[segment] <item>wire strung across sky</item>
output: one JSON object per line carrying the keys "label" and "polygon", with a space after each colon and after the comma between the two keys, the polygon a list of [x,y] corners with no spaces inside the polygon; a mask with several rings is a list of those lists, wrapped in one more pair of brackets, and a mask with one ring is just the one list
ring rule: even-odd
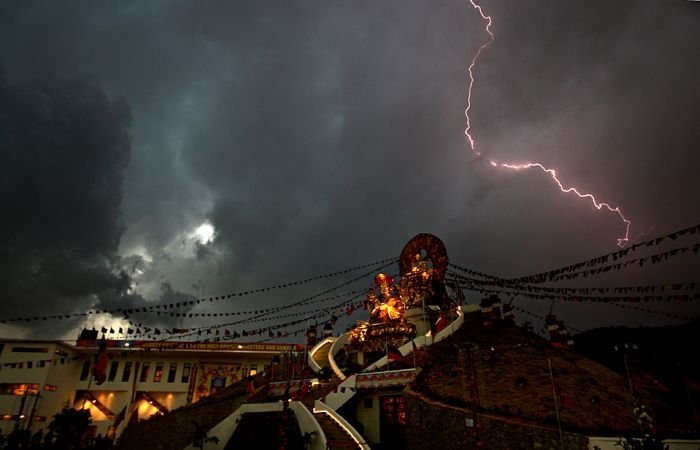
{"label": "wire strung across sky", "polygon": [[548,287],[539,285],[521,284],[510,284],[504,281],[483,280],[462,275],[454,271],[448,271],[447,274],[457,279],[457,281],[483,286],[493,286],[518,292],[548,292],[572,295],[579,294],[583,295],[617,293],[621,294],[666,292],[689,291],[700,289],[700,282],[678,282],[650,285],[626,286],[598,287]]}
{"label": "wire strung across sky", "polygon": [[[267,317],[254,319],[249,318],[227,323],[214,324],[210,323],[204,326],[181,328],[174,328],[169,332],[166,328],[148,327],[130,320],[127,322],[136,329],[129,328],[125,333],[121,328],[119,333],[124,339],[145,338],[161,342],[165,342],[205,334],[220,334],[219,330],[224,329],[226,335],[231,334],[227,329],[233,326],[245,324],[249,325],[255,323],[277,320],[284,318],[303,316],[302,319],[289,322],[272,324],[253,329],[243,330],[240,334],[234,331],[233,335],[239,337],[260,334],[268,331],[275,330],[313,319],[317,320],[325,316],[332,316],[334,311],[346,307],[354,309],[360,306],[362,302],[354,302],[365,293],[362,292],[331,306],[308,311],[302,311],[274,317]],[[164,339],[155,337],[161,334],[160,328],[166,330]],[[139,331],[144,328],[144,332]]]}
{"label": "wire strung across sky", "polygon": [[[165,342],[170,341],[174,338],[182,339],[184,337],[197,336],[214,334],[219,335],[222,328],[225,328],[225,336],[232,336],[231,338],[259,335],[281,329],[301,323],[307,322],[313,319],[317,321],[323,317],[331,314],[333,310],[350,305],[358,307],[362,302],[355,302],[361,295],[356,296],[330,307],[318,310],[293,313],[284,317],[303,316],[302,318],[292,321],[265,326],[252,330],[250,329],[232,333],[226,332],[231,326],[243,323],[250,323],[258,321],[265,321],[270,319],[258,319],[250,321],[244,320],[236,322],[224,324],[212,324],[205,326],[192,328],[188,328],[187,332],[175,334],[163,339],[158,340],[158,342]],[[289,334],[288,332],[277,336],[282,337]],[[145,336],[153,338],[152,335],[144,334]]]}
{"label": "wire strung across sky", "polygon": [[[351,304],[368,290],[363,289],[322,297],[377,273],[395,263],[397,258],[387,258],[375,262],[278,285],[188,301],[145,306],[137,308],[89,311],[82,313],[26,317],[0,320],[0,323],[70,318],[114,314],[121,315],[132,326],[149,330],[155,329],[130,320],[130,315],[148,313],[179,318],[213,318],[245,315],[249,317],[230,322],[186,328],[187,333],[173,333],[163,338],[157,338],[151,333],[129,333],[128,339],[140,336],[164,342],[175,338],[180,339],[238,325],[277,321],[284,318],[304,316],[301,320],[267,325],[252,332],[257,333],[288,327],[309,319],[316,319],[328,314],[340,314],[339,309]],[[698,252],[700,244],[693,244],[648,256],[624,260],[626,256],[640,248],[658,245],[669,240],[674,241],[687,235],[697,235],[700,231],[700,224],[689,227],[634,245],[622,250],[556,269],[524,277],[509,279],[481,272],[453,263],[448,264],[451,283],[466,290],[484,293],[501,294],[540,299],[611,304],[618,307],[664,315],[668,317],[690,319],[686,316],[631,306],[626,303],[672,301],[687,302],[700,300],[700,293],[695,292],[700,286],[700,282],[667,283],[660,285],[626,286],[622,287],[546,287],[535,284],[591,275],[622,269],[634,264],[658,263],[689,251]],[[300,300],[283,305],[253,310],[204,312],[192,312],[183,308],[222,301],[235,297],[255,294],[275,289],[283,289],[356,271],[368,267],[373,269],[340,284]],[[336,299],[345,299],[337,304],[310,310],[288,313],[289,309],[327,302]],[[611,293],[639,293],[660,292],[664,295],[629,295],[613,296],[589,295]],[[604,264],[612,258],[616,264]],[[585,267],[596,267],[588,270],[580,271]],[[690,291],[681,294],[676,291]]]}
{"label": "wire strung across sky", "polygon": [[465,290],[487,294],[516,294],[524,297],[541,300],[558,300],[577,303],[587,302],[594,303],[615,303],[622,302],[626,303],[655,302],[686,302],[700,301],[700,292],[691,294],[674,294],[647,296],[581,296],[561,295],[545,293],[531,293],[518,291],[499,289],[490,289],[479,286],[466,284],[460,284],[459,287]]}
{"label": "wire strung across sky", "polygon": [[[384,268],[388,267],[396,262],[396,258],[391,258],[389,263],[383,265],[368,272],[364,273],[359,276],[306,298],[286,305],[280,306],[280,310],[288,309],[297,306],[301,305],[309,301],[343,288],[344,287],[367,277]],[[228,326],[232,326],[245,321],[267,316],[272,313],[267,312],[251,316],[253,317],[244,320],[214,325],[210,325],[211,329],[221,328]],[[182,337],[191,336],[192,333],[179,336]]]}
{"label": "wire strung across sky", "polygon": [[[588,288],[584,287],[570,288],[563,288],[536,286],[520,284],[516,285],[508,285],[465,277],[453,272],[447,272],[452,278],[452,282],[470,290],[475,290],[499,292],[522,293],[523,295],[542,296],[576,299],[614,299],[611,301],[644,301],[663,300],[663,298],[689,294],[700,290],[700,283],[695,282],[631,287]],[[603,294],[612,292],[617,293],[632,293],[643,294],[653,292],[660,292],[660,295],[636,295],[602,296],[592,294]]]}
{"label": "wire strung across sky", "polygon": [[615,261],[624,258],[629,254],[643,247],[647,247],[659,245],[668,240],[674,241],[687,235],[696,235],[700,234],[700,223],[692,226],[657,237],[631,246],[625,249],[603,255],[573,264],[543,272],[528,275],[517,278],[506,280],[510,282],[535,282],[532,280],[537,280],[537,282],[545,282],[562,273],[575,271],[587,267],[593,267],[606,263],[611,259]]}
{"label": "wire strung across sky", "polygon": [[[164,311],[156,310],[135,311],[133,314],[155,314],[158,316],[183,317],[193,318],[194,317],[224,317],[244,315],[249,315],[265,313],[274,313],[287,308],[277,306],[275,307],[251,310],[223,311],[218,311],[213,313],[201,312],[191,312],[191,310]],[[302,305],[308,305],[327,302],[328,301],[360,293],[366,292],[366,288],[361,290],[355,290],[327,297],[307,301]]]}
{"label": "wire strung across sky", "polygon": [[[79,313],[67,313],[48,315],[40,315],[28,317],[18,317],[6,319],[0,319],[0,323],[25,322],[68,319],[78,317],[84,317],[103,314],[118,315],[127,315],[140,312],[179,308],[185,306],[193,306],[207,301],[211,303],[224,300],[235,297],[245,296],[269,291],[276,289],[284,289],[309,283],[313,281],[330,278],[349,273],[366,268],[383,264],[382,266],[374,269],[368,273],[372,274],[374,270],[379,270],[389,266],[397,261],[396,256],[378,261],[330,273],[315,276],[304,279],[272,286],[231,293],[219,296],[202,298],[197,300],[174,302],[163,304],[151,304],[138,307],[128,308],[118,308],[106,310],[91,310]],[[293,305],[300,304],[324,294],[325,292],[319,295],[313,296],[303,300]],[[341,286],[344,286],[367,276],[369,274],[364,274],[359,277]],[[330,292],[337,289],[333,288]]]}

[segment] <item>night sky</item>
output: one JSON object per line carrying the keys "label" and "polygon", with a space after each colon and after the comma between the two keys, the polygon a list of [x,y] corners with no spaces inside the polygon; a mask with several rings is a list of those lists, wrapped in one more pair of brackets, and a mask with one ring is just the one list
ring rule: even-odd
{"label": "night sky", "polygon": [[[489,159],[511,162],[537,161],[556,169],[563,181],[618,206],[632,222],[630,237],[644,240],[700,222],[700,4],[681,0],[625,2],[483,1],[484,10],[493,17],[496,40],[483,53],[476,68],[471,129],[484,156],[476,158],[464,137],[468,62],[487,37],[482,19],[466,0],[215,2],[155,1],[42,2],[21,0],[0,2],[0,197],[3,211],[0,223],[0,318],[39,316],[183,301],[278,284],[395,256],[417,232],[434,233],[445,242],[452,262],[495,275],[514,277],[551,269],[614,251],[625,226],[614,214],[594,209],[590,202],[559,192],[551,179],[536,171],[514,173],[491,168]],[[567,285],[608,286],[700,281],[699,256],[690,254],[660,265],[578,281]],[[572,327],[680,323],[665,317],[592,304],[556,305],[554,309]],[[0,324],[0,334],[7,337],[75,338],[80,327],[126,325],[122,319],[105,317]],[[193,312],[237,311],[287,304],[344,281],[353,274],[274,293],[194,306]],[[132,318],[145,325],[190,327],[223,320],[176,320],[151,314]],[[697,316],[698,305],[648,304],[648,308]],[[522,300],[521,306],[541,314],[550,303]],[[370,277],[355,287],[369,288]]]}

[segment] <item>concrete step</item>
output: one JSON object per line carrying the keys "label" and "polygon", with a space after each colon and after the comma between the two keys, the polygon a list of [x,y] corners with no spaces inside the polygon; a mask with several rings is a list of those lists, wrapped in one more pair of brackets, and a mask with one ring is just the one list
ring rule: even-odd
{"label": "concrete step", "polygon": [[313,414],[326,435],[329,450],[342,449],[360,449],[360,447],[342,427],[325,413],[321,412]]}

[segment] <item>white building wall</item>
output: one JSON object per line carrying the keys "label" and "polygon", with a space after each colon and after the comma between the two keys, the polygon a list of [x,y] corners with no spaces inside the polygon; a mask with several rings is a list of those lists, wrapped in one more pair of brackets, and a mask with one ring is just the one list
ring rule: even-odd
{"label": "white building wall", "polygon": [[[87,390],[116,416],[126,407],[134,400],[132,407],[140,420],[145,420],[160,411],[138,394],[145,392],[169,411],[188,404],[188,397],[191,381],[195,390],[205,371],[215,370],[219,367],[239,367],[236,377],[240,379],[248,375],[253,367],[259,373],[269,364],[275,352],[261,351],[258,343],[255,351],[245,351],[246,344],[242,344],[243,351],[192,351],[186,350],[164,351],[129,348],[108,348],[107,380],[99,386],[92,380],[91,368],[98,349],[75,347],[54,341],[36,341],[0,340],[0,383],[11,384],[38,384],[41,393],[34,416],[44,417],[46,421],[34,421],[31,427],[32,432],[46,429],[52,418],[66,406],[89,409],[96,432],[105,435],[115,418],[109,418],[90,402],[84,400],[84,394]],[[23,396],[0,394],[0,417],[18,415]],[[36,396],[27,396],[23,411],[26,418],[20,422],[22,429],[29,426],[28,419]],[[4,435],[12,431],[16,422],[9,419],[0,421],[0,429]],[[41,353],[21,353],[11,351],[15,347],[47,349]],[[171,362],[177,364],[174,381],[168,381]],[[90,362],[90,369],[84,380],[80,379],[85,361]],[[162,374],[159,382],[154,380],[157,364],[162,363]],[[141,382],[141,374],[144,362],[149,364],[148,376]],[[109,379],[112,362],[118,362],[118,367],[113,380]],[[127,380],[123,377],[126,363],[131,363],[131,370]],[[33,362],[47,359],[52,360],[42,366]],[[189,364],[189,377],[184,377],[185,364]],[[44,386],[55,387],[55,390],[45,391]],[[27,367],[27,361],[32,361],[32,368]]]}
{"label": "white building wall", "polygon": [[363,426],[362,435],[366,437],[368,441],[377,443],[380,442],[380,395],[364,395],[356,402],[356,415],[357,419]]}
{"label": "white building wall", "polygon": [[[36,407],[33,415],[40,418],[32,421],[31,430],[38,430],[46,427],[55,413],[61,409],[66,402],[71,402],[74,391],[72,381],[75,377],[75,371],[80,362],[74,360],[76,354],[68,347],[52,342],[11,341],[3,343],[0,359],[0,383],[4,386],[15,384],[37,384],[39,395],[27,395],[22,409],[22,395],[0,394],[0,414],[3,419],[0,423],[0,430],[5,434],[13,430],[17,421],[7,416],[18,416],[21,408],[24,418],[20,420],[20,426],[24,428],[29,427],[31,411]],[[45,352],[36,352],[14,351],[28,348],[45,349]]]}

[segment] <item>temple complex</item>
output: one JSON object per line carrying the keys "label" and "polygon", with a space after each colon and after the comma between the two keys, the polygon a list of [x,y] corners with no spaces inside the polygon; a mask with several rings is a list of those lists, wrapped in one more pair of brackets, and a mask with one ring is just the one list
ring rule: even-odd
{"label": "temple complex", "polygon": [[[671,450],[698,449],[700,424],[649,389],[630,389],[629,374],[620,373],[578,354],[564,323],[551,313],[544,318],[548,339],[516,324],[514,306],[490,292],[469,299],[449,277],[447,249],[433,234],[419,234],[407,243],[398,257],[398,274],[376,273],[363,299],[366,320],[357,320],[346,332],[335,334],[331,323],[308,325],[305,346],[297,344],[172,343],[158,347],[146,343],[108,348],[113,362],[120,363],[98,387],[89,382],[83,348],[96,349],[96,340],[73,348],[49,343],[39,345],[48,352],[64,352],[67,360],[76,361],[77,381],[55,381],[63,397],[45,394],[46,399],[64,398],[76,408],[89,408],[99,432],[114,435],[119,450],[163,449],[170,450],[262,448],[267,449],[484,449],[537,448],[546,449],[613,449],[622,436],[661,436]],[[61,377],[72,379],[67,369]],[[43,389],[53,384],[39,381]],[[12,416],[9,425],[21,419]]]}
{"label": "temple complex", "polygon": [[[653,416],[642,410],[653,423],[654,432],[665,436],[670,449],[681,450],[698,448],[698,426],[689,416],[678,413],[651,392],[629,392],[623,375],[577,354],[563,323],[554,316],[545,318],[551,341],[515,325],[513,308],[493,294],[468,302],[461,291],[447,280],[447,252],[442,242],[431,234],[420,234],[408,242],[401,253],[398,274],[377,273],[363,301],[369,320],[358,320],[347,332],[334,336],[311,325],[307,332],[309,370],[300,377],[275,378],[268,373],[259,374],[236,410],[224,419],[209,420],[209,434],[218,437],[219,444],[208,444],[206,448],[231,449],[257,435],[268,435],[267,444],[250,448],[300,448],[298,442],[311,449],[415,449],[434,448],[449,449],[480,448],[613,449],[621,436],[640,435],[639,405],[654,411]],[[176,422],[181,424],[188,417],[208,417],[207,409],[220,413],[226,389],[218,408],[215,395],[206,406],[192,406],[153,421],[140,423],[125,431],[119,449],[139,449],[146,435],[155,440]],[[158,440],[164,449],[194,449],[182,436],[168,447]],[[298,428],[276,425],[293,416]],[[232,386],[228,392],[243,392],[244,386]]]}

